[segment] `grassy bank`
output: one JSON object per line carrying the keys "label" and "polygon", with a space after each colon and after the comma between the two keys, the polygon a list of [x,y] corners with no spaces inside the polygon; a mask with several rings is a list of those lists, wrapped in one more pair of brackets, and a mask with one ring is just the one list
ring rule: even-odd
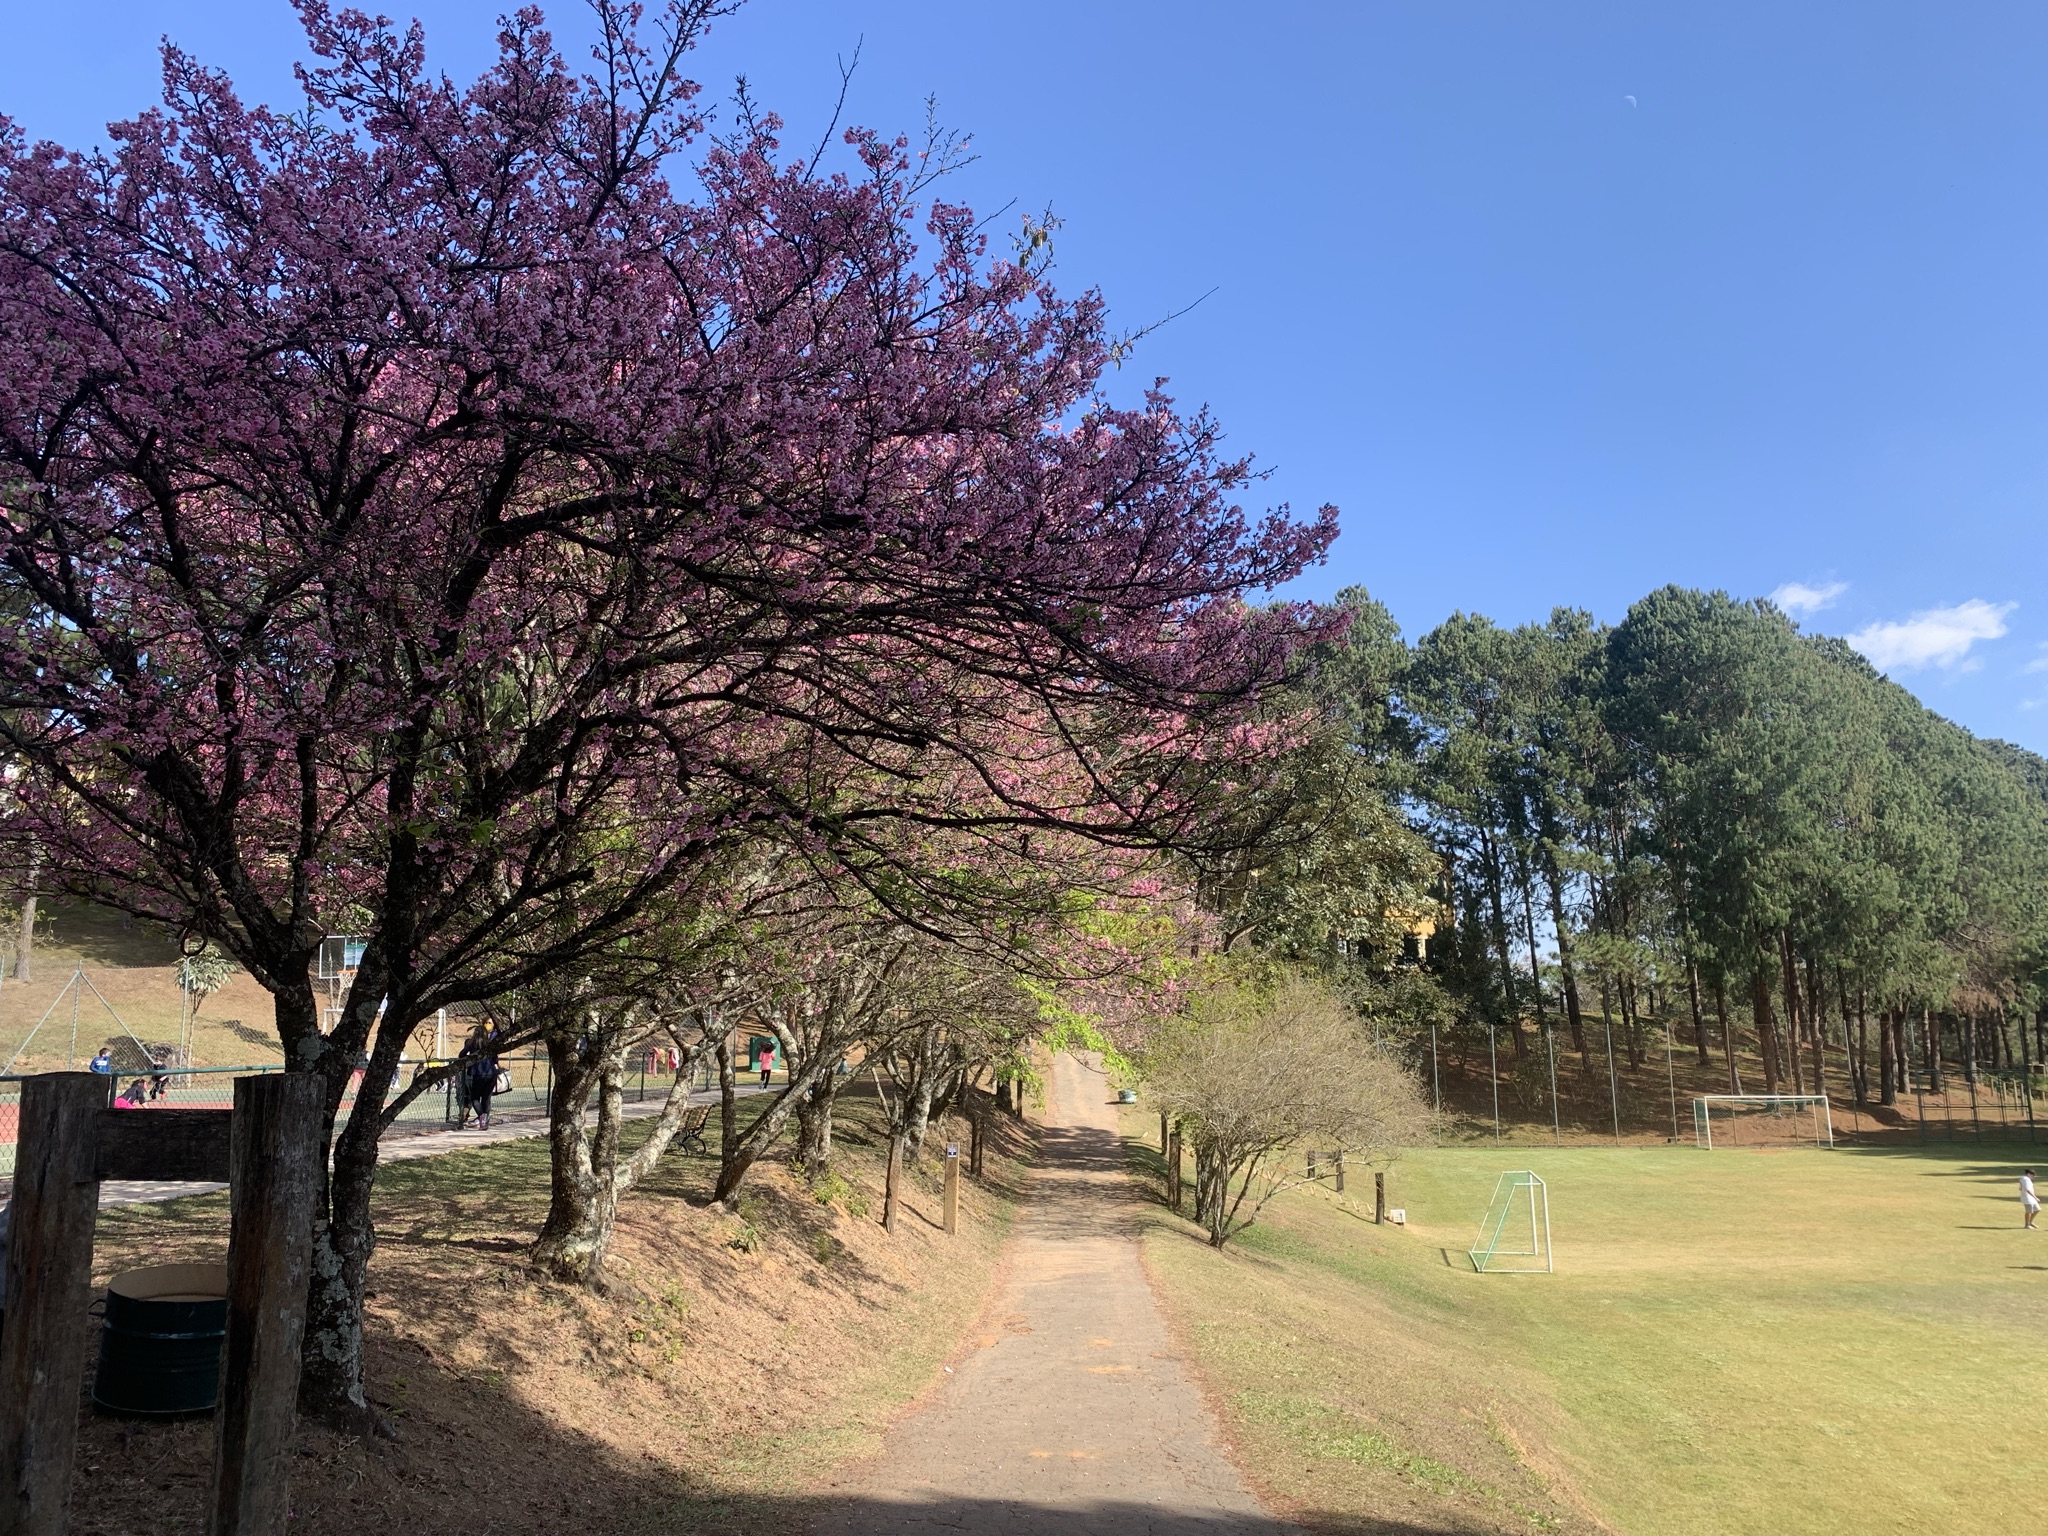
{"label": "grassy bank", "polygon": [[[2003,1148],[1990,1161],[1960,1152],[1432,1151],[1406,1157],[1389,1176],[1394,1201],[1411,1213],[1406,1230],[1370,1224],[1370,1179],[1355,1181],[1348,1200],[1322,1188],[1285,1196],[1225,1255],[1207,1250],[1186,1225],[1156,1210],[1146,1241],[1148,1263],[1255,1476],[1286,1504],[1335,1524],[1404,1517],[1431,1531],[1609,1528],[1636,1536],[2007,1530],[2036,1501],[2033,1442],[2048,1407],[2048,1235],[2021,1233]],[[1547,1276],[1474,1275],[1465,1255],[1498,1172],[1526,1165],[1550,1180],[1558,1272]]]}
{"label": "grassy bank", "polygon": [[[294,1484],[295,1532],[424,1533],[784,1531],[801,1527],[833,1471],[873,1449],[896,1410],[928,1384],[983,1299],[1031,1150],[1030,1128],[1005,1120],[981,1186],[966,1185],[960,1237],[941,1233],[934,1161],[918,1172],[895,1238],[880,1231],[882,1147],[871,1097],[847,1103],[834,1179],[814,1190],[779,1162],[758,1169],[736,1214],[704,1205],[714,1167],[705,1155],[674,1155],[623,1207],[608,1296],[538,1282],[522,1252],[546,1209],[545,1144],[533,1140],[392,1166],[380,1178],[369,1339],[373,1396],[398,1430],[396,1442],[303,1431]],[[89,1418],[81,1448],[75,1530],[104,1533],[197,1531],[211,1443],[209,1424],[153,1425]],[[105,1212],[95,1260],[101,1276],[140,1263],[216,1256],[225,1251],[225,1202],[213,1197]]]}

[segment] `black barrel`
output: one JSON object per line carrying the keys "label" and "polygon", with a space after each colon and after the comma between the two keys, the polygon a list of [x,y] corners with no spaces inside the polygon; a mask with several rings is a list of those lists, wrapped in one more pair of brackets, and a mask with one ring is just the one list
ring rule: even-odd
{"label": "black barrel", "polygon": [[108,1287],[93,1400],[97,1407],[117,1414],[163,1416],[208,1412],[217,1404],[226,1314],[226,1265],[218,1263],[159,1265],[115,1275]]}

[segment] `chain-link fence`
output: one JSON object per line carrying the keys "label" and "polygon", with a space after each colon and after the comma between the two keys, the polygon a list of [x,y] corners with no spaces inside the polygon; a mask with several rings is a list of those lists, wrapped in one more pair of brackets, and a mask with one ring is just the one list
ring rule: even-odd
{"label": "chain-link fence", "polygon": [[[1619,1031],[1589,1020],[1584,1053],[1573,1049],[1562,1030],[1527,1031],[1519,1054],[1508,1029],[1448,1031],[1406,1042],[1409,1060],[1443,1119],[1440,1139],[1446,1144],[1521,1146],[1684,1143],[1696,1142],[1695,1097],[1762,1092],[1757,1062],[1744,1060],[1741,1089],[1727,1081],[1724,1053],[1704,1065],[1673,1029],[1642,1030],[1633,1051]],[[1946,1062],[1938,1077],[1916,1059],[1888,1105],[1879,1103],[1878,1063],[1867,1064],[1864,1100],[1857,1100],[1845,1054],[1832,1043],[1820,1087],[1826,1098],[1834,1145],[1934,1145],[1975,1141],[2028,1144],[2048,1139],[2048,1065],[2033,1063],[2030,1072]],[[1784,1081],[1780,1094],[1800,1092]]]}

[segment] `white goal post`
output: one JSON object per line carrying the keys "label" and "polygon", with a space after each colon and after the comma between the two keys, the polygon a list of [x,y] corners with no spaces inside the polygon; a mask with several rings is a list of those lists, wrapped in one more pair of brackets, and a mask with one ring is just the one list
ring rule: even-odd
{"label": "white goal post", "polygon": [[1516,1170],[1501,1173],[1469,1256],[1477,1273],[1553,1273],[1547,1186],[1533,1171]]}
{"label": "white goal post", "polygon": [[[1832,1149],[1834,1145],[1829,1101],[1826,1095],[1729,1095],[1698,1095],[1692,1099],[1697,1145],[1708,1150],[1715,1146],[1718,1126],[1722,1146],[1756,1145],[1768,1141],[1798,1141]],[[1761,1126],[1763,1136],[1754,1133]]]}

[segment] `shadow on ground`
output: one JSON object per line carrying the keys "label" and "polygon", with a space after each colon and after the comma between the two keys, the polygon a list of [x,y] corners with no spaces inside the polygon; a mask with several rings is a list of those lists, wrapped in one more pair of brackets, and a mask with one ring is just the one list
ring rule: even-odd
{"label": "shadow on ground", "polygon": [[[891,1503],[838,1493],[734,1494],[669,1463],[629,1459],[520,1402],[493,1373],[453,1375],[400,1342],[380,1341],[373,1349],[373,1376],[402,1402],[398,1440],[365,1439],[302,1426],[293,1461],[291,1530],[298,1536],[444,1536],[451,1528],[487,1536],[547,1536],[576,1531],[615,1536],[790,1536],[825,1525],[837,1533],[984,1533],[988,1536],[1279,1536],[1304,1529],[1334,1536],[1462,1536],[1495,1530],[1448,1515],[1441,1525],[1301,1515],[1297,1520],[1218,1518],[1144,1504],[1109,1501],[1054,1509],[1013,1501],[962,1499]],[[119,1420],[93,1413],[83,1396],[72,1530],[86,1536],[196,1536],[205,1529],[203,1501],[210,1477],[213,1426],[205,1419],[166,1423]],[[805,1467],[786,1468],[793,1489],[810,1480]]]}

